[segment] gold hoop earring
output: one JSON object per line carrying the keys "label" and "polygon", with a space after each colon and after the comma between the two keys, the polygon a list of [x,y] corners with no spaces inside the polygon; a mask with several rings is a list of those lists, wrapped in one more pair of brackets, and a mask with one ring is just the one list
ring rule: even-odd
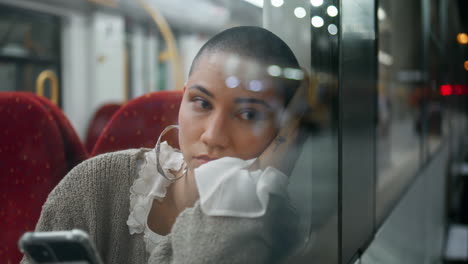
{"label": "gold hoop earring", "polygon": [[157,171],[166,179],[171,182],[174,182],[185,176],[187,173],[187,166],[185,162],[184,161],[185,166],[181,175],[177,177],[173,178],[167,176],[162,168],[160,164],[159,158],[160,150],[160,142],[162,137],[169,131],[175,128],[179,130],[179,125],[169,125],[163,130],[158,138],[155,148],[156,161]]}

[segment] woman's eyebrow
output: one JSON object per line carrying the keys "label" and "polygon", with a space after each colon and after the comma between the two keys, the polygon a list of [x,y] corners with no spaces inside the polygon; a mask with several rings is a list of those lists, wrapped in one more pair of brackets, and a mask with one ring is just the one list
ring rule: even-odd
{"label": "woman's eyebrow", "polygon": [[233,101],[236,103],[252,103],[259,104],[263,105],[269,109],[273,109],[272,108],[266,101],[260,99],[254,98],[237,98]]}
{"label": "woman's eyebrow", "polygon": [[214,95],[212,93],[202,86],[198,85],[193,85],[188,88],[190,89],[194,89],[198,90],[203,93],[210,97],[214,98]]}

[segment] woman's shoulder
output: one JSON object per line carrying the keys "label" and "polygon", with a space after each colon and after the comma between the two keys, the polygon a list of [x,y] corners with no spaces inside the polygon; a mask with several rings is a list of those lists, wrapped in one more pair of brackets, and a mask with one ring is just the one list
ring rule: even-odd
{"label": "woman's shoulder", "polygon": [[106,164],[110,163],[115,164],[122,162],[127,162],[133,159],[138,159],[138,157],[150,149],[141,148],[139,149],[129,149],[112,152],[106,153],[101,154],[90,158],[77,165],[74,169],[76,169],[88,165],[92,164],[95,166],[101,164]]}
{"label": "woman's shoulder", "polygon": [[123,170],[125,171],[130,170],[135,167],[137,162],[141,157],[146,150],[147,149],[130,149],[101,154],[86,160],[79,164],[74,168],[70,172],[70,174],[80,174],[84,173],[101,174],[103,173],[106,174],[117,171]]}
{"label": "woman's shoulder", "polygon": [[55,192],[60,191],[65,191],[69,189],[79,190],[84,189],[88,190],[98,188],[102,189],[104,188],[108,189],[109,186],[122,185],[130,185],[136,177],[136,172],[137,164],[148,150],[143,148],[141,149],[131,149],[107,153],[96,156],[84,161],[73,168],[61,181],[54,190]]}

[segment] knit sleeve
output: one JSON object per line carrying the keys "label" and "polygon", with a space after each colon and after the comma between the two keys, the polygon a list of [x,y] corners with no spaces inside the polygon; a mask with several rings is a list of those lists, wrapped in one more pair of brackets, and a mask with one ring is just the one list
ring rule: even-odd
{"label": "knit sleeve", "polygon": [[[36,231],[53,231],[60,230],[81,229],[88,233],[104,263],[145,263],[148,257],[144,250],[144,242],[142,238],[136,235],[130,236],[126,222],[129,212],[129,189],[136,176],[137,161],[145,153],[143,149],[133,149],[103,154],[84,161],[69,172],[53,190],[43,206],[40,218],[36,226]],[[22,263],[31,263],[24,259]]]}
{"label": "knit sleeve", "polygon": [[36,231],[68,230],[74,228],[78,228],[83,229],[88,232],[93,228],[90,226],[91,218],[95,209],[92,200],[93,196],[92,194],[93,190],[88,187],[92,185],[90,177],[86,177],[85,169],[82,167],[78,167],[70,172],[50,194],[47,200],[43,206],[42,212],[36,227]]}
{"label": "knit sleeve", "polygon": [[[85,231],[91,235],[95,233],[96,202],[95,201],[96,187],[95,176],[91,175],[96,171],[96,160],[89,160],[82,163],[69,172],[56,187],[52,190],[42,208],[41,214],[36,226],[35,231],[55,231],[76,229],[80,229]],[[21,263],[30,263],[25,256]]]}
{"label": "knit sleeve", "polygon": [[184,211],[178,218],[172,229],[170,242],[161,244],[152,251],[148,264],[165,263],[175,264],[190,263],[277,263],[290,254],[297,242],[297,217],[293,210],[284,204],[279,198],[269,205],[267,213],[263,217],[253,218],[210,216],[203,213],[198,202],[190,209]]}

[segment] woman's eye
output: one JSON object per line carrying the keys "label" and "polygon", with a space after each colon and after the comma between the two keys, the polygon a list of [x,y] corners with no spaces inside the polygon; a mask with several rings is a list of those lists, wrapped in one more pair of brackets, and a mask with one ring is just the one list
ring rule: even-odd
{"label": "woman's eye", "polygon": [[205,110],[210,110],[212,107],[212,105],[206,100],[202,98],[198,97],[195,98],[191,100],[195,103],[195,104],[197,108]]}
{"label": "woman's eye", "polygon": [[240,113],[239,113],[238,117],[243,120],[250,121],[254,121],[263,119],[262,118],[262,114],[257,111],[251,110],[247,110]]}

